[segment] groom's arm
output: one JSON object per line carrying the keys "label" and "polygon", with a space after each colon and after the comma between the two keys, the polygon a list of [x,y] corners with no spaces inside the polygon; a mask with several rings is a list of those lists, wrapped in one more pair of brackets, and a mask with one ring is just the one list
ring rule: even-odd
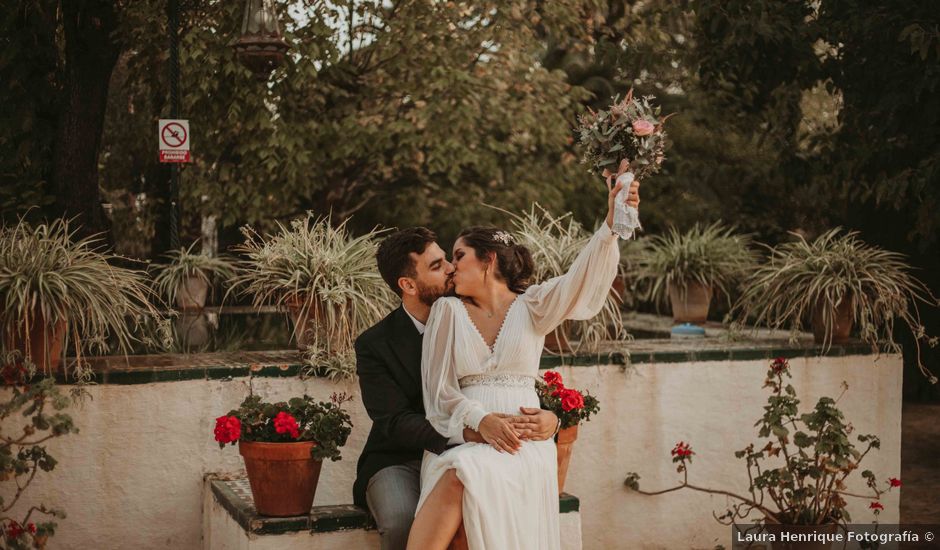
{"label": "groom's arm", "polygon": [[445,450],[448,444],[447,438],[437,432],[423,414],[412,409],[407,397],[389,372],[388,365],[360,338],[355,343],[357,368],[363,403],[374,424],[389,438],[405,446],[423,449],[439,454]]}

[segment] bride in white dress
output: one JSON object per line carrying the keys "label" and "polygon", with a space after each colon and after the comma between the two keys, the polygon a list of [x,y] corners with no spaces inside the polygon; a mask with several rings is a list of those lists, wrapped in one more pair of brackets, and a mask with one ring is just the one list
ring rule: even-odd
{"label": "bride in white dress", "polygon": [[[462,521],[470,550],[559,550],[559,510],[556,449],[553,441],[527,441],[520,438],[504,415],[518,415],[521,407],[539,408],[535,385],[545,336],[566,319],[587,319],[599,313],[615,278],[619,259],[618,237],[610,231],[618,185],[609,191],[607,221],[595,234],[565,275],[528,287],[525,282],[533,271],[531,255],[506,232],[480,226],[463,232],[453,247],[455,297],[440,298],[432,307],[424,335],[422,357],[424,400],[427,417],[438,433],[460,442],[465,426],[479,432],[487,443],[465,443],[439,454],[425,453],[421,474],[421,494],[408,542],[409,550],[446,549]],[[627,203],[638,207],[638,182],[630,188]]]}

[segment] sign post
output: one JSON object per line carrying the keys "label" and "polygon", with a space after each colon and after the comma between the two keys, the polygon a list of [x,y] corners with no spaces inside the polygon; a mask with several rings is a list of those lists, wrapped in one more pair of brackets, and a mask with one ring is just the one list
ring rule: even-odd
{"label": "sign post", "polygon": [[191,162],[190,150],[190,133],[188,120],[172,119],[160,119],[158,125],[158,132],[160,159],[160,163],[187,163]]}

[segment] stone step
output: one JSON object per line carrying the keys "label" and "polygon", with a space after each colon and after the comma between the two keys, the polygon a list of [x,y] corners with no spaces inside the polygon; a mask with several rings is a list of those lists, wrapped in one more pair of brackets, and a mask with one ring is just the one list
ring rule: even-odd
{"label": "stone step", "polygon": [[[379,537],[374,524],[365,510],[353,505],[313,506],[310,515],[281,518],[259,516],[255,510],[247,478],[219,479],[207,475],[204,491],[203,539],[205,550],[296,550],[315,548],[319,550],[379,549]],[[559,499],[562,550],[581,550],[580,502],[577,497],[564,493]]]}

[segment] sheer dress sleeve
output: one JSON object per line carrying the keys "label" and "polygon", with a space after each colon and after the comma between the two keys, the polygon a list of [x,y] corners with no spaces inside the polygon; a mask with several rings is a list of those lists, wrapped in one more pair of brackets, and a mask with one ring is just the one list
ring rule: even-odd
{"label": "sheer dress sleeve", "polygon": [[423,339],[422,360],[423,396],[426,415],[432,426],[442,435],[449,438],[461,438],[464,426],[478,431],[480,422],[487,413],[480,403],[463,396],[458,384],[455,339],[457,332],[457,307],[463,307],[458,298],[446,297],[437,300],[432,307]]}
{"label": "sheer dress sleeve", "polygon": [[542,335],[550,333],[565,320],[582,320],[591,318],[600,312],[611,290],[611,286],[617,273],[620,255],[617,237],[605,223],[592,237],[565,274],[528,288],[522,297],[528,308],[535,330]]}

